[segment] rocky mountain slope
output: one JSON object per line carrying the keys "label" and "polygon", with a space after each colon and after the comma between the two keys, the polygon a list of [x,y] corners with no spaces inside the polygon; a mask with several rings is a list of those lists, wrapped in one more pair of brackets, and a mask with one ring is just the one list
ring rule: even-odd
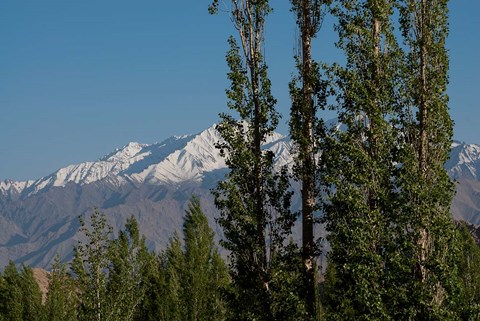
{"label": "rocky mountain slope", "polygon": [[480,225],[480,145],[455,142],[453,143],[450,158],[446,163],[446,167],[451,177],[455,183],[457,192],[452,205],[452,213],[454,218],[458,220],[464,220],[475,225]]}
{"label": "rocky mountain slope", "polygon": [[[48,268],[57,252],[65,261],[70,258],[72,248],[80,239],[78,216],[84,216],[91,213],[96,206],[107,215],[109,221],[117,230],[122,227],[128,217],[135,214],[142,232],[146,237],[150,247],[157,250],[162,249],[175,230],[181,231],[182,219],[185,209],[193,193],[199,197],[205,212],[209,218],[211,226],[219,231],[214,218],[216,212],[210,191],[226,173],[226,164],[214,145],[221,139],[213,126],[198,134],[172,137],[160,143],[150,144],[131,143],[95,161],[65,167],[46,177],[33,181],[20,182],[10,181],[0,182],[0,267],[6,265],[9,260],[34,266]],[[288,164],[292,159],[288,140],[280,134],[273,134],[263,148],[273,150],[278,156],[276,161],[279,166]]]}
{"label": "rocky mountain slope", "polygon": [[[193,193],[198,196],[213,228],[221,233],[213,218],[217,215],[210,191],[228,170],[215,145],[221,139],[213,126],[198,134],[172,137],[160,143],[150,144],[131,143],[95,161],[65,167],[43,178],[23,182],[7,181],[0,182],[0,268],[11,260],[33,266],[48,268],[57,252],[64,260],[70,259],[72,248],[80,239],[78,217],[87,215],[96,207],[106,214],[110,223],[117,229],[121,228],[128,216],[135,215],[150,247],[157,250],[163,248],[175,230],[181,231],[182,218],[189,199]],[[446,166],[451,176],[456,182],[458,192],[452,207],[453,217],[480,225],[480,146],[455,142],[453,146],[451,158]],[[277,166],[288,165],[292,163],[291,144],[288,138],[275,133],[263,147],[275,152]]]}

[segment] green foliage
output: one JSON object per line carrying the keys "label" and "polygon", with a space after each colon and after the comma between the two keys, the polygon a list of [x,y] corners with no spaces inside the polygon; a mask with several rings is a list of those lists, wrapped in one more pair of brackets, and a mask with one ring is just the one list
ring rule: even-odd
{"label": "green foliage", "polygon": [[161,256],[151,254],[150,258],[147,262],[145,269],[145,274],[143,277],[145,294],[141,305],[138,309],[134,319],[140,321],[145,321],[168,320],[165,312],[163,308],[165,304],[164,304],[169,294],[166,290],[165,284],[166,284],[163,262],[161,260]]}
{"label": "green foliage", "polygon": [[18,271],[14,263],[11,260],[9,264],[5,269],[0,284],[0,315],[4,320],[15,321],[32,320],[30,321],[42,320],[43,315],[42,296],[38,285],[35,279],[31,268],[24,266]]}
{"label": "green foliage", "polygon": [[111,242],[109,252],[111,259],[111,264],[109,271],[108,293],[110,314],[112,319],[117,320],[133,320],[138,309],[143,299],[148,286],[145,282],[146,271],[151,256],[146,246],[144,237],[140,237],[137,222],[133,216],[127,219],[124,230],[120,232],[119,236]]}
{"label": "green foliage", "polygon": [[480,248],[472,236],[472,233],[466,223],[460,223],[457,225],[458,231],[457,230],[458,237],[457,241],[460,245],[460,249],[456,264],[458,269],[458,273],[461,279],[462,290],[457,299],[459,315],[461,320],[480,320]]}
{"label": "green foliage", "polygon": [[301,193],[302,205],[301,209],[302,225],[302,243],[303,275],[301,294],[307,309],[307,319],[316,320],[318,312],[317,306],[318,300],[316,296],[317,290],[316,260],[319,252],[314,234],[314,214],[322,209],[323,201],[321,190],[324,185],[323,178],[323,159],[321,155],[328,152],[323,143],[326,135],[325,123],[318,116],[318,112],[326,109],[328,94],[328,81],[321,78],[319,65],[312,58],[312,41],[321,27],[326,7],[332,1],[326,0],[291,0],[292,10],[296,15],[296,21],[300,32],[298,54],[295,58],[297,64],[298,76],[294,77],[289,86],[292,103],[290,114],[290,132],[294,146],[295,155],[294,174],[296,179],[300,181],[302,186]]}
{"label": "green foliage", "polygon": [[164,320],[179,320],[203,321],[210,320],[215,321],[226,320],[226,306],[223,295],[229,283],[228,271],[214,243],[214,235],[200,206],[199,200],[193,197],[186,212],[183,228],[185,245],[184,249],[177,233],[171,239],[169,245],[159,260],[158,284],[161,288],[155,289],[161,293],[161,301],[158,302],[160,314]]}
{"label": "green foliage", "polygon": [[55,321],[73,321],[77,320],[77,310],[79,306],[80,299],[78,295],[75,280],[68,274],[66,265],[61,263],[59,257],[57,256],[54,261],[52,268],[48,276],[48,290],[45,305],[45,316],[46,320]]}
{"label": "green foliage", "polygon": [[[228,107],[237,113],[239,119],[225,114],[221,115],[221,122],[217,128],[223,140],[217,145],[230,170],[225,181],[220,182],[214,193],[216,205],[221,213],[218,221],[224,232],[223,247],[230,251],[230,269],[232,280],[232,288],[228,295],[231,318],[236,320],[275,319],[272,310],[272,304],[273,258],[279,255],[295,219],[290,212],[290,201],[291,195],[285,171],[278,173],[273,170],[274,153],[262,149],[279,122],[279,115],[275,108],[276,100],[272,94],[267,65],[263,55],[264,41],[264,33],[266,18],[271,11],[269,1],[245,1],[231,0],[232,21],[238,33],[238,37],[230,37],[229,41],[230,47],[226,59],[230,70],[228,76],[231,84],[226,93],[229,100]],[[218,2],[214,0],[211,9],[218,10]]]}
{"label": "green foliage", "polygon": [[[396,238],[392,234],[392,211],[395,207],[394,186],[391,178],[396,166],[393,159],[398,134],[395,127],[394,113],[398,105],[396,88],[398,81],[399,51],[392,27],[393,6],[391,1],[345,1],[336,1],[333,13],[338,19],[339,40],[337,45],[346,55],[346,66],[335,65],[330,69],[333,75],[339,120],[345,126],[345,130],[336,132],[331,139],[327,141],[328,151],[324,158],[326,163],[326,182],[331,186],[328,193],[329,202],[325,208],[329,242],[332,248],[328,262],[335,267],[335,286],[327,287],[329,320],[390,320],[389,307],[385,299],[390,270],[386,268],[393,242]],[[334,288],[334,294],[328,294]]]}
{"label": "green foliage", "polygon": [[112,228],[106,222],[106,218],[104,214],[95,209],[90,218],[91,229],[88,227],[84,219],[80,217],[81,231],[85,234],[87,241],[83,242],[79,241],[78,245],[74,249],[74,257],[71,268],[75,275],[80,292],[81,300],[79,315],[79,320],[95,320],[99,321],[114,320],[109,318],[111,311],[109,308],[108,283],[108,272],[111,262],[111,257],[109,251],[112,234]]}
{"label": "green foliage", "polygon": [[74,250],[74,259],[72,263],[72,270],[75,274],[81,297],[81,302],[78,315],[80,320],[133,320],[141,315],[140,307],[142,306],[145,293],[148,289],[147,277],[152,258],[146,247],[144,238],[140,236],[137,223],[133,216],[126,221],[125,230],[120,232],[118,238],[112,240],[112,228],[107,224],[105,215],[95,210],[90,219],[90,229],[81,218],[81,231],[85,234],[87,241],[79,243]]}
{"label": "green foliage", "polygon": [[[330,70],[334,77],[339,119],[348,129],[334,134],[327,156],[327,178],[332,187],[329,196],[330,204],[326,207],[329,238],[332,248],[329,258],[334,267],[334,286],[325,287],[329,318],[333,320],[451,320],[459,317],[453,303],[460,290],[455,260],[458,249],[450,212],[453,188],[444,167],[451,145],[452,122],[448,114],[446,90],[448,62],[444,41],[448,33],[446,1],[432,1],[418,0],[396,1],[371,0],[357,1],[337,1],[333,11],[339,22],[337,28],[339,35],[338,47],[345,52],[347,59],[346,67],[334,66]],[[402,32],[403,44],[399,46],[398,33],[394,30],[397,25]]]}
{"label": "green foliage", "polygon": [[272,296],[272,314],[275,320],[293,321],[294,320],[306,320],[309,316],[305,299],[301,294],[302,285],[304,281],[304,272],[301,253],[301,249],[291,239],[277,256],[273,258],[271,263],[272,267],[272,279],[270,283]]}
{"label": "green foliage", "polygon": [[193,197],[186,213],[183,227],[185,246],[182,287],[185,292],[183,295],[183,303],[186,307],[186,314],[183,320],[223,320],[225,317],[225,307],[221,295],[221,291],[228,285],[228,273],[224,264],[214,244],[214,233],[208,224],[207,219],[203,213],[198,199]]}
{"label": "green foliage", "polygon": [[445,162],[448,158],[452,141],[453,123],[449,115],[446,88],[448,81],[448,58],[445,42],[448,32],[448,16],[447,1],[406,0],[399,2],[400,22],[405,48],[403,57],[402,84],[404,90],[402,94],[403,112],[399,113],[399,120],[404,139],[399,149],[398,162],[402,164],[396,175],[399,192],[399,207],[398,226],[404,230],[402,239],[405,244],[404,264],[412,266],[410,274],[405,274],[403,278],[410,282],[404,282],[405,292],[409,298],[403,302],[404,311],[417,318],[428,320],[432,319],[449,320],[455,317],[456,313],[452,308],[452,301],[458,291],[457,272],[454,259],[459,251],[450,212],[450,204],[454,194],[454,188],[444,168]]}
{"label": "green foliage", "polygon": [[186,308],[182,301],[183,296],[182,281],[182,273],[184,270],[184,256],[180,239],[177,233],[175,233],[174,237],[172,237],[166,251],[164,261],[165,259],[166,289],[166,295],[164,298],[166,304],[165,313],[167,320],[176,320],[180,321],[186,313],[185,308]]}

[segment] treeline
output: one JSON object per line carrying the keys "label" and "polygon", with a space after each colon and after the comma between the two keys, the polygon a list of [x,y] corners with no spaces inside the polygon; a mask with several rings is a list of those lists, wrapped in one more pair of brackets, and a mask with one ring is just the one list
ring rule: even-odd
{"label": "treeline", "polygon": [[[112,237],[111,229],[106,223],[104,215],[96,211],[90,216],[91,225],[81,224],[86,240],[77,244],[74,261],[67,265],[56,258],[48,275],[48,288],[43,296],[31,267],[22,266],[19,270],[12,261],[0,275],[0,320],[50,321],[101,320],[164,320],[177,321],[236,320],[253,311],[246,305],[233,309],[227,304],[235,293],[235,285],[231,283],[228,270],[213,241],[214,234],[208,224],[197,199],[193,198],[186,213],[183,229],[184,236],[183,244],[176,232],[166,250],[158,254],[148,251],[145,245],[145,239],[140,236],[136,220],[132,217],[126,221],[125,228],[116,238]],[[460,320],[478,320],[480,297],[480,248],[472,236],[472,228],[464,223],[456,223],[460,254],[456,263],[463,287],[452,310],[460,316]],[[297,274],[278,269],[282,285],[270,290],[276,292],[276,297],[286,301],[278,302],[276,320],[302,320],[301,314],[304,308],[293,293],[301,290],[303,286],[300,278],[301,262],[298,257],[290,257],[290,266],[297,266]],[[345,299],[339,296],[338,279],[334,265],[328,265],[324,280],[317,285],[320,295],[318,304],[325,307],[338,309],[342,306],[334,303]],[[322,314],[320,320],[328,320],[328,314]]]}
{"label": "treeline", "polygon": [[48,287],[46,296],[42,299],[42,294],[31,268],[24,266],[18,270],[12,261],[6,268],[0,278],[0,320],[11,321],[65,321],[86,320],[90,321],[153,320],[226,320],[227,311],[224,297],[230,283],[227,268],[214,243],[214,233],[210,227],[197,199],[193,198],[186,213],[183,228],[184,237],[183,242],[176,233],[172,238],[166,250],[156,254],[147,249],[144,238],[140,236],[136,220],[132,217],[128,219],[123,230],[114,239],[111,227],[107,225],[105,216],[97,211],[92,214],[88,224],[82,219],[81,229],[86,238],[75,247],[73,260],[69,265],[63,264],[57,257],[48,275]]}

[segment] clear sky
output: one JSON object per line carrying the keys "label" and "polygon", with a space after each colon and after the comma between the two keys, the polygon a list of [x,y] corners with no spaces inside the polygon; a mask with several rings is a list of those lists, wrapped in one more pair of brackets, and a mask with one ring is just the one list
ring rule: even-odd
{"label": "clear sky", "polygon": [[[0,180],[9,178],[17,180],[34,179],[47,175],[64,166],[98,158],[132,141],[147,143],[157,142],[175,134],[196,133],[218,121],[218,113],[226,111],[225,89],[228,85],[224,58],[227,47],[226,39],[234,31],[226,15],[210,16],[207,11],[209,0],[166,1],[145,0],[0,0]],[[480,49],[480,0],[452,0],[450,6],[451,13],[449,47],[451,60],[450,85],[449,91],[451,112],[456,123],[455,139],[480,144],[480,107],[478,102],[480,73],[479,53]],[[280,132],[287,133],[286,124],[289,108],[288,85],[293,69],[292,55],[295,42],[295,25],[288,0],[272,0],[275,11],[268,21],[267,32],[267,60],[279,110],[284,116]],[[331,44],[337,39],[331,28],[331,21],[327,20],[315,45],[315,55],[327,61],[337,61],[339,53]],[[321,43],[330,43],[322,49]]]}

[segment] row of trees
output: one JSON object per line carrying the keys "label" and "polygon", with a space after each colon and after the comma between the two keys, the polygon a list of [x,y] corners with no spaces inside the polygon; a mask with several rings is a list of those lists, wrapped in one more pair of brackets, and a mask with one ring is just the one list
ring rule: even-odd
{"label": "row of trees", "polygon": [[[466,254],[461,251],[465,240],[455,228],[449,210],[455,189],[444,168],[451,146],[453,124],[448,112],[448,58],[445,43],[448,32],[448,0],[290,0],[299,31],[299,53],[294,57],[299,71],[290,84],[292,104],[289,124],[295,155],[293,170],[273,168],[273,152],[262,149],[279,122],[265,58],[265,26],[272,9],[268,0],[232,0],[225,3],[237,34],[229,39],[230,49],[226,56],[231,84],[227,91],[228,105],[237,115],[222,115],[218,128],[223,140],[219,145],[231,172],[215,191],[216,203],[221,212],[219,222],[226,234],[222,245],[231,252],[230,268],[235,295],[228,300],[232,308],[248,305],[249,310],[237,311],[235,320],[318,320],[326,316],[330,320],[480,320],[479,308],[467,309],[463,296],[470,285],[458,272]],[[325,65],[312,60],[312,43],[326,13],[337,19],[338,47],[345,54],[346,64]],[[314,223],[319,219],[326,224],[331,251],[328,255],[328,277],[323,310],[319,303],[316,260],[319,250],[314,234]],[[300,183],[301,209],[299,213],[291,213],[292,179]],[[328,127],[320,116],[321,110],[336,110],[339,126]],[[302,235],[301,245],[290,240],[297,217],[301,217]],[[218,12],[219,0],[214,0],[209,9],[212,14]],[[281,284],[291,284],[287,298]],[[288,307],[290,313],[285,313],[278,307]]]}
{"label": "row of trees", "polygon": [[81,229],[85,236],[85,241],[80,242],[74,250],[74,258],[69,267],[56,259],[48,276],[48,291],[44,299],[30,267],[22,267],[19,272],[12,261],[5,269],[0,278],[0,320],[17,321],[64,321],[86,320],[90,321],[167,320],[177,321],[190,320],[225,320],[227,313],[224,297],[229,283],[228,271],[214,244],[214,233],[210,227],[197,199],[193,198],[186,212],[183,229],[184,236],[183,245],[177,233],[172,239],[167,249],[159,254],[152,253],[145,247],[145,239],[140,235],[136,221],[133,217],[127,220],[124,230],[114,237],[104,215],[96,211],[90,216],[90,225],[81,219]]}
{"label": "row of trees", "polygon": [[[230,280],[226,266],[213,243],[213,233],[196,199],[188,209],[184,224],[184,245],[176,234],[171,240],[166,250],[157,255],[146,250],[143,239],[139,237],[136,221],[132,218],[128,220],[124,229],[117,238],[112,239],[104,216],[96,212],[91,216],[92,226],[88,228],[84,225],[84,231],[87,237],[76,249],[75,259],[70,268],[56,259],[48,276],[48,292],[43,295],[31,268],[23,266],[19,271],[12,261],[0,275],[0,320],[30,321],[93,320],[166,320],[174,321],[237,320],[255,312],[247,306],[232,308],[227,302],[233,298],[240,304],[244,303],[238,295],[238,285]],[[480,309],[480,248],[473,239],[471,228],[462,223],[457,223],[457,230],[461,255],[456,263],[463,287],[456,295],[456,304],[452,305],[452,313],[458,314],[457,320],[477,320]],[[272,305],[272,314],[276,320],[301,320],[306,316],[305,307],[292,292],[302,289],[301,269],[296,271],[285,265],[276,265],[277,283],[270,290],[273,296],[268,303]],[[335,265],[329,264],[326,275],[327,282],[322,283],[323,292],[322,302],[327,308],[335,307],[337,314],[348,299],[340,296],[342,290]],[[302,267],[301,255],[289,259]],[[399,303],[403,300],[400,288],[397,297]],[[329,319],[335,319],[335,313],[328,313]],[[402,320],[405,316],[399,313],[396,319]]]}

